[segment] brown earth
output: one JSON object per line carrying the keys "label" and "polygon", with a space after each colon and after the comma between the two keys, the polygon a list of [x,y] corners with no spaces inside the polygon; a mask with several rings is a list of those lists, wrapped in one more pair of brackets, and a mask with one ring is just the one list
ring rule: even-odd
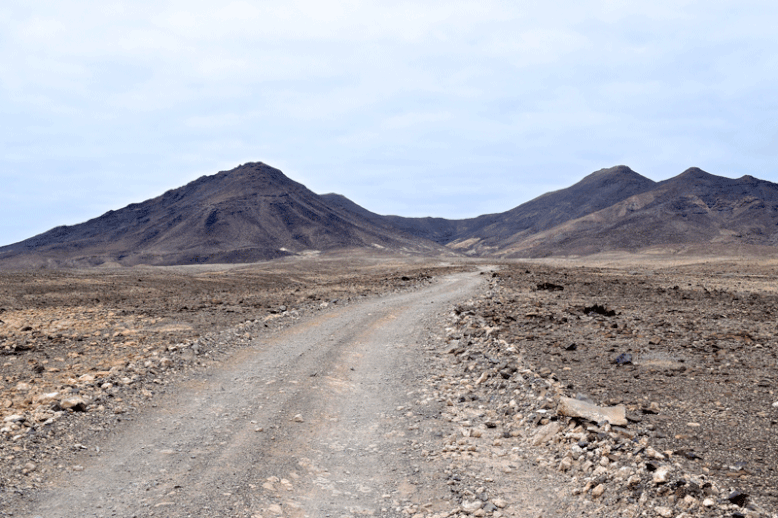
{"label": "brown earth", "polygon": [[493,275],[493,297],[458,308],[463,357],[473,353],[476,358],[491,341],[510,345],[516,352],[506,354],[505,348],[489,349],[499,361],[516,356],[540,373],[539,377],[560,383],[560,394],[591,400],[601,405],[625,405],[633,428],[687,472],[707,476],[729,492],[739,491],[759,498],[768,509],[778,510],[778,453],[775,448],[775,435],[778,430],[778,341],[776,330],[778,264],[773,261],[698,261],[670,267],[658,260],[652,267],[597,267],[576,265],[532,263],[506,266]]}
{"label": "brown earth", "polygon": [[250,265],[161,267],[67,270],[32,270],[0,273],[0,432],[4,439],[0,443],[0,501],[34,490],[44,478],[56,472],[55,463],[77,450],[86,438],[110,429],[163,392],[178,374],[202,370],[250,343],[253,337],[293,324],[304,315],[350,304],[385,293],[413,290],[430,283],[432,278],[463,268],[351,256],[311,260],[285,260]]}
{"label": "brown earth", "polygon": [[[98,445],[138,441],[138,456],[150,453],[133,429],[164,438],[164,427],[190,422],[220,436],[230,430],[218,424],[236,421],[237,442],[193,444],[189,461],[173,446],[150,445],[184,473],[202,458],[231,458],[257,425],[276,431],[261,443],[267,458],[244,458],[262,478],[228,488],[234,477],[219,466],[227,480],[182,488],[170,471],[161,484],[143,477],[147,500],[157,507],[210,495],[222,510],[262,507],[262,516],[295,515],[309,495],[324,508],[338,509],[339,500],[355,500],[351,515],[414,516],[523,516],[526,510],[551,516],[772,516],[778,509],[778,471],[773,437],[778,425],[775,322],[778,263],[766,261],[671,261],[657,257],[601,257],[596,265],[570,262],[506,264],[484,271],[481,290],[446,293],[446,274],[474,269],[474,263],[448,265],[401,259],[342,256],[238,266],[163,267],[3,273],[0,283],[0,417],[0,509],[21,511],[20,502],[33,502],[54,480],[88,480],[104,461]],[[580,397],[600,406],[626,405],[627,427],[561,415],[563,396]],[[212,386],[234,400],[235,408],[199,408],[197,401],[223,401],[205,389]],[[99,491],[91,502],[95,516],[111,513]],[[359,458],[384,464],[384,472],[366,472]],[[293,343],[297,335],[321,341],[322,348]],[[299,423],[289,407],[306,402],[306,414]],[[323,382],[329,398],[319,405],[314,391]],[[296,428],[312,441],[329,440],[318,446],[299,443]],[[380,331],[392,325],[399,331],[409,322],[402,338]],[[245,399],[247,382],[258,384],[254,400]],[[284,370],[257,375],[251,369],[273,369],[274,361]],[[143,462],[116,466],[142,473]],[[372,490],[356,482],[365,475],[374,480]],[[294,465],[283,461],[286,449],[300,461]],[[321,424],[310,416],[322,412]]]}

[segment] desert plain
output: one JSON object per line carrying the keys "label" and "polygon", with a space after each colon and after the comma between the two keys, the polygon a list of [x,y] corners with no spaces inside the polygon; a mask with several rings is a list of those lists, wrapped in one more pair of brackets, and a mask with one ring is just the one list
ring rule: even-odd
{"label": "desert plain", "polygon": [[[414,516],[775,516],[778,511],[778,341],[776,334],[778,259],[613,254],[571,259],[513,261],[420,258],[347,252],[242,265],[147,266],[0,271],[0,516]],[[575,410],[580,403],[596,410],[594,415]]]}

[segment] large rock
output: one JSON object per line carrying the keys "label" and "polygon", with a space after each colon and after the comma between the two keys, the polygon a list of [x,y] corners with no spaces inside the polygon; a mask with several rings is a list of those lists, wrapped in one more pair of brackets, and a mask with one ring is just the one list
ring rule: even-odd
{"label": "large rock", "polygon": [[626,418],[626,409],[624,405],[619,405],[611,407],[603,407],[584,401],[571,398],[561,397],[557,409],[557,414],[572,417],[577,417],[587,419],[596,422],[608,421],[611,425],[625,426],[629,423]]}
{"label": "large rock", "polygon": [[553,421],[537,429],[534,435],[533,439],[532,444],[536,446],[544,444],[552,440],[557,433],[561,430],[561,424],[557,421]]}

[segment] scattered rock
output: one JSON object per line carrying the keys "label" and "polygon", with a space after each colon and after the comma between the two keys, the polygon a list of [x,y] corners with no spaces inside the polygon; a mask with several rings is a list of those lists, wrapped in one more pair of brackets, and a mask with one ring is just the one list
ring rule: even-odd
{"label": "scattered rock", "polygon": [[461,506],[464,511],[468,513],[471,513],[477,510],[481,509],[484,504],[481,500],[476,499],[474,500],[463,500]]}
{"label": "scattered rock", "polygon": [[611,407],[603,407],[581,400],[565,397],[561,397],[556,410],[557,414],[570,417],[577,417],[587,419],[598,423],[606,421],[613,425],[622,426],[627,426],[628,422],[626,418],[626,409],[624,405],[619,405]]}
{"label": "scattered rock", "polygon": [[623,353],[614,359],[613,363],[617,364],[618,365],[625,365],[632,364],[633,358],[631,354],[629,353]]}
{"label": "scattered rock", "polygon": [[71,410],[81,412],[86,411],[87,404],[85,400],[80,396],[71,396],[60,400],[58,405],[60,409],[67,410]]}
{"label": "scattered rock", "polygon": [[616,315],[615,310],[608,310],[603,305],[595,304],[591,306],[586,306],[583,310],[584,314],[588,314],[593,313],[608,317],[612,317]]}
{"label": "scattered rock", "polygon": [[661,466],[654,471],[652,478],[653,482],[658,485],[661,484],[665,484],[669,480],[670,468],[667,466]]}
{"label": "scattered rock", "polygon": [[734,491],[727,496],[727,500],[732,503],[740,507],[744,507],[748,504],[749,495],[744,493],[740,491]]}

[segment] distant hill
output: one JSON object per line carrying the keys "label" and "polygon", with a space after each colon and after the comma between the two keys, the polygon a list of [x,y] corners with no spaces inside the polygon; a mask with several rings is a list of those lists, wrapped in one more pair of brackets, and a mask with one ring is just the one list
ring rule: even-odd
{"label": "distant hill", "polygon": [[624,165],[600,170],[587,176],[579,182],[568,188],[547,193],[504,213],[481,216],[464,222],[459,233],[454,240],[446,244],[452,248],[479,254],[499,252],[531,236],[611,206],[631,196],[648,191],[657,184],[653,181],[640,175]]}
{"label": "distant hill", "polygon": [[38,265],[96,265],[111,261],[126,265],[141,264],[182,264],[259,261],[299,253],[354,248],[386,249],[414,253],[439,253],[446,250],[436,244],[396,230],[380,226],[330,204],[322,197],[286,177],[282,172],[262,163],[248,163],[231,170],[200,178],[180,188],[171,190],[158,197],[117,210],[77,225],[59,227],[21,242],[0,248],[0,264],[21,266]]}
{"label": "distant hill", "polygon": [[545,194],[506,212],[462,220],[447,220],[439,218],[403,218],[396,216],[382,216],[384,223],[447,246],[454,250],[473,256],[530,257],[585,255],[610,251],[661,251],[717,254],[746,247],[752,250],[778,247],[778,185],[748,176],[736,179],[715,176],[694,167],[674,178],[657,183],[622,165],[593,172],[571,187]]}
{"label": "distant hill", "polygon": [[498,253],[503,256],[520,257],[572,254],[583,255],[612,250],[637,251],[655,250],[686,251],[716,254],[745,247],[753,249],[778,246],[778,184],[745,176],[736,180],[712,175],[697,168],[691,168],[678,176],[656,184],[654,188],[629,197],[611,206],[513,242],[503,244]]}
{"label": "distant hill", "polygon": [[367,218],[372,222],[385,225],[457,249],[480,253],[498,250],[506,240],[518,239],[607,207],[632,195],[648,190],[657,184],[624,166],[609,168],[591,174],[570,188],[548,193],[504,213],[485,215],[470,219],[458,220],[431,217],[419,218],[409,218],[398,216],[380,216],[366,210],[351,202],[345,203],[335,195],[328,199],[332,203]]}
{"label": "distant hill", "polygon": [[318,195],[264,163],[248,163],[228,171],[204,177],[158,197],[114,211],[78,225],[59,227],[21,242],[0,248],[0,266],[7,267],[51,265],[68,266],[109,264],[182,264],[260,261],[289,255],[358,248],[424,255],[457,254],[504,257],[535,257],[591,254],[610,251],[668,251],[718,254],[745,247],[778,252],[778,185],[748,176],[736,179],[715,176],[694,167],[667,181],[655,182],[622,165],[596,171],[569,188],[547,193],[508,211],[461,220],[385,216],[371,212],[339,194]]}

